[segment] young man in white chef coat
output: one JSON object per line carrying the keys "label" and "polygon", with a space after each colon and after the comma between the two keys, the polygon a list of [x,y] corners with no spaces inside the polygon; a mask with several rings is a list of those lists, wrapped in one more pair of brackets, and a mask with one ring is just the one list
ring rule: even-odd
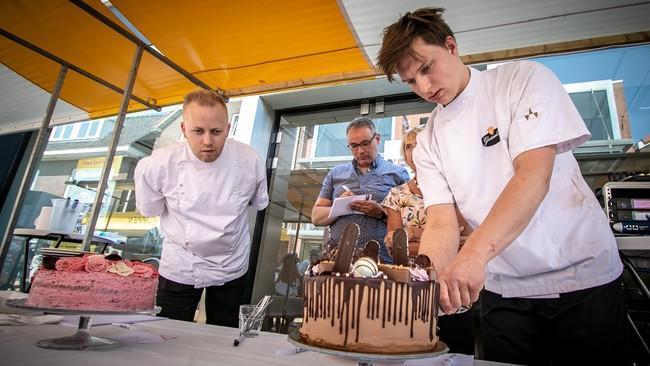
{"label": "young man in white chef coat", "polygon": [[143,216],[160,216],[161,228],[165,235],[159,268],[160,278],[156,304],[162,307],[161,316],[192,322],[202,291],[206,288],[206,311],[207,323],[234,327],[238,326],[238,309],[243,300],[251,243],[247,213],[250,206],[257,210],[263,210],[268,203],[265,165],[258,154],[250,146],[227,139],[229,128],[227,108],[223,98],[213,91],[201,89],[187,94],[183,104],[183,120],[181,126],[186,142],[174,146],[153,151],[152,155],[139,161],[135,171],[136,201],[138,209]]}
{"label": "young man in white chef coat", "polygon": [[[555,75],[542,65],[528,61],[514,62],[482,72],[462,64],[454,35],[441,17],[443,9],[425,8],[406,14],[385,30],[378,63],[390,80],[395,72],[423,99],[437,104],[430,117],[425,130],[418,135],[414,158],[427,212],[427,224],[421,240],[420,252],[429,255],[438,270],[442,308],[447,314],[478,300],[481,289],[481,328],[485,359],[520,364],[625,364],[625,314],[621,282],[622,266],[608,221],[587,184],[571,151],[589,138],[590,134],[570,98]],[[473,230],[460,251],[456,206]]]}

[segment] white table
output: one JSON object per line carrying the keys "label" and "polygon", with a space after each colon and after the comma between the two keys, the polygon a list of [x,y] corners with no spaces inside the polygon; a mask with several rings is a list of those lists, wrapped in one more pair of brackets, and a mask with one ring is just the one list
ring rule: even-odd
{"label": "white table", "polygon": [[[255,365],[269,366],[276,365],[312,366],[325,365],[356,365],[356,361],[309,351],[287,356],[276,356],[274,351],[291,347],[286,335],[263,332],[257,338],[247,339],[238,347],[233,347],[233,341],[237,334],[237,329],[170,320],[163,320],[136,324],[130,329],[124,329],[114,326],[101,326],[92,328],[91,335],[105,337],[125,335],[129,332],[145,332],[177,338],[148,344],[124,343],[121,347],[108,350],[66,351],[43,349],[35,345],[37,340],[71,335],[76,329],[59,325],[17,326],[0,326],[0,354],[3,365],[20,366],[63,365],[67,366],[172,365],[176,366]],[[487,366],[507,365],[502,363],[474,360],[474,365]],[[387,364],[375,362],[375,366]],[[389,365],[400,365],[394,362]]]}

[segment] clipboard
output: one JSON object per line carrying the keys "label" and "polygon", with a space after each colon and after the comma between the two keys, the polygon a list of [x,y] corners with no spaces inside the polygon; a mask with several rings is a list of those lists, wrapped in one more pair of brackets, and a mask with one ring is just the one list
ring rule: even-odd
{"label": "clipboard", "polygon": [[363,212],[352,210],[349,205],[355,201],[364,200],[368,200],[368,195],[363,194],[361,195],[357,195],[342,197],[338,197],[334,199],[328,218],[333,218],[346,215],[355,214],[363,214]]}

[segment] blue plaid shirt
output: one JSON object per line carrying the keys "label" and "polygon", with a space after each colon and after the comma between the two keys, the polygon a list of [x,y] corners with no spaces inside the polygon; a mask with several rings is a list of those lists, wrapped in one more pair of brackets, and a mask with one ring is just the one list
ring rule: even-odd
{"label": "blue plaid shirt", "polygon": [[[344,192],[343,185],[347,186],[354,194],[371,194],[373,200],[380,204],[389,192],[391,188],[403,184],[411,178],[404,167],[385,160],[378,154],[368,171],[364,175],[357,167],[357,163],[354,159],[350,162],[338,165],[332,168],[323,181],[319,197],[332,200]],[[339,217],[335,222],[330,225],[330,240],[325,244],[326,249],[337,246],[346,225],[353,222],[359,224],[360,230],[358,245],[363,245],[370,240],[377,240],[380,244],[380,260],[385,263],[392,263],[392,259],[383,241],[387,231],[386,224],[381,220],[369,216],[353,214]]]}

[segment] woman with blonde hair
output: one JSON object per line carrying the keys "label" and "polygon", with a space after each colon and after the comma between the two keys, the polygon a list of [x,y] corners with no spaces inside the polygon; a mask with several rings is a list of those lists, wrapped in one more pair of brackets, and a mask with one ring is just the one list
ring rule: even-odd
{"label": "woman with blonde hair", "polygon": [[[413,160],[413,151],[417,144],[416,140],[417,134],[423,130],[425,126],[416,126],[405,131],[402,137],[401,150],[402,156],[406,163],[415,173],[413,178],[407,182],[399,186],[393,187],[382,203],[387,215],[387,234],[384,240],[388,247],[392,247],[392,240],[393,232],[398,229],[403,228],[407,231],[409,240],[409,256],[413,257],[418,255],[420,237],[426,222],[426,212],[421,192],[417,178],[417,170]],[[458,214],[459,224],[463,235],[468,234],[469,228],[460,214]]]}

